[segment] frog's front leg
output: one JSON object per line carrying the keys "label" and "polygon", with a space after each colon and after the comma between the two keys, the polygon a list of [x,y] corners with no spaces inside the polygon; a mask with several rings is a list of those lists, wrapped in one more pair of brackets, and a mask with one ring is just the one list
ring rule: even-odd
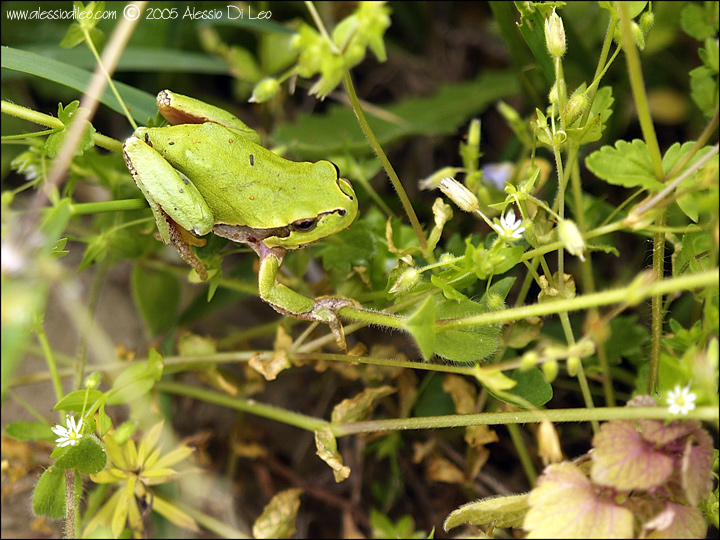
{"label": "frog's front leg", "polygon": [[313,300],[304,296],[277,282],[276,278],[279,266],[283,257],[267,247],[261,254],[259,276],[259,292],[262,299],[273,307],[279,313],[301,319],[321,322],[329,325],[334,335],[339,348],[343,351],[347,350],[343,328],[336,313],[343,307],[357,305],[352,300],[335,297],[319,297]]}

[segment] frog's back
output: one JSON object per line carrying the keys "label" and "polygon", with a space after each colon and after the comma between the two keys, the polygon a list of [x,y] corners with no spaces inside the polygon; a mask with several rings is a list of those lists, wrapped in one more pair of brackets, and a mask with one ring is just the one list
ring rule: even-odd
{"label": "frog's back", "polygon": [[159,152],[176,168],[195,184],[213,212],[216,222],[260,228],[282,227],[296,220],[313,217],[320,211],[319,204],[324,205],[341,205],[345,196],[337,185],[337,170],[327,160],[316,163],[289,161],[217,124],[206,123],[193,126],[189,136],[187,124],[174,135],[175,126],[157,129],[152,138],[153,147]]}

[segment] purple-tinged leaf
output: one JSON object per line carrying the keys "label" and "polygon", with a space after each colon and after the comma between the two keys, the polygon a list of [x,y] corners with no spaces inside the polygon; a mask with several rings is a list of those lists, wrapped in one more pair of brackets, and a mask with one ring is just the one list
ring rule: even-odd
{"label": "purple-tinged leaf", "polygon": [[649,489],[663,484],[673,471],[673,459],[655,448],[653,444],[643,438],[635,423],[624,420],[616,420],[604,424],[593,440],[594,449],[591,477],[597,483],[613,487],[619,490]]}
{"label": "purple-tinged leaf", "polygon": [[596,492],[595,488],[581,471],[572,463],[566,462],[547,467],[538,481],[537,487],[530,493],[529,500],[530,509],[526,516],[524,527],[528,532],[528,538],[633,538],[634,515],[628,509],[614,503],[611,492],[608,496]]}

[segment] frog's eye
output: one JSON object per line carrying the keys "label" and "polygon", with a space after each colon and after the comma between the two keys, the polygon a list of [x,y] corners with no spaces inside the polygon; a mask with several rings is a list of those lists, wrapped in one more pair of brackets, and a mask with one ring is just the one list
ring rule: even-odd
{"label": "frog's eye", "polygon": [[308,219],[302,219],[294,221],[290,226],[291,230],[303,233],[312,231],[316,227],[318,218],[310,218]]}

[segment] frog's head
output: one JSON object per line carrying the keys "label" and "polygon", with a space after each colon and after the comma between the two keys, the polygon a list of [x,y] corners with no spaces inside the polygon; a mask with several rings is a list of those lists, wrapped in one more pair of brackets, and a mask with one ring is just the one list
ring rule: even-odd
{"label": "frog's head", "polygon": [[298,249],[346,229],[356,218],[358,211],[358,203],[356,195],[349,181],[340,177],[338,168],[329,162],[319,162],[313,165],[326,167],[331,164],[335,172],[331,186],[326,186],[321,193],[314,194],[314,199],[310,205],[307,201],[298,200],[294,206],[294,219],[275,234],[264,238],[263,243],[269,247],[280,247],[290,250]]}

